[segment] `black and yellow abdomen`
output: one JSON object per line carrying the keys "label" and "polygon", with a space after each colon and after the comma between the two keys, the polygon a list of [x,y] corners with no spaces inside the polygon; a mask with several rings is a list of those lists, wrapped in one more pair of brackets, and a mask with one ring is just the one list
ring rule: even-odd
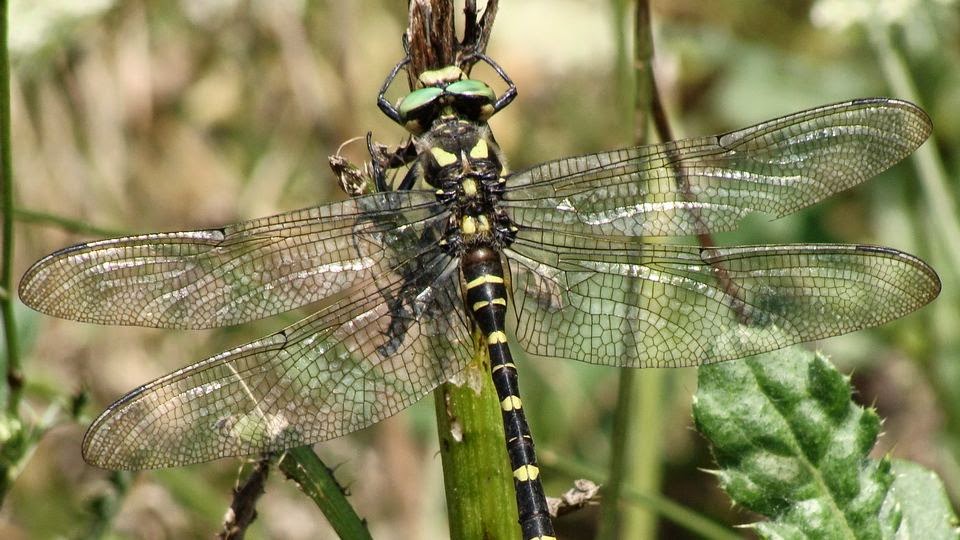
{"label": "black and yellow abdomen", "polygon": [[532,438],[523,410],[519,393],[517,373],[507,341],[505,330],[507,295],[503,267],[499,253],[490,246],[479,246],[468,249],[462,256],[462,271],[465,282],[467,306],[478,326],[488,347],[493,381],[498,394],[504,425],[507,449],[512,468],[518,502],[519,518],[523,532],[523,538],[539,538],[545,540],[554,538],[553,528],[546,505]]}
{"label": "black and yellow abdomen", "polygon": [[448,252],[461,258],[461,270],[464,281],[466,306],[481,332],[488,348],[493,382],[497,392],[503,420],[507,450],[513,472],[521,529],[525,540],[551,540],[555,538],[542,486],[532,438],[525,416],[518,388],[517,373],[507,341],[505,322],[508,303],[501,249],[510,244],[516,229],[504,213],[498,211],[498,203],[504,181],[502,177],[503,161],[499,148],[486,124],[455,119],[436,123],[420,140],[423,145],[419,166],[425,185],[436,190],[437,200],[449,206],[453,216],[442,244]]}

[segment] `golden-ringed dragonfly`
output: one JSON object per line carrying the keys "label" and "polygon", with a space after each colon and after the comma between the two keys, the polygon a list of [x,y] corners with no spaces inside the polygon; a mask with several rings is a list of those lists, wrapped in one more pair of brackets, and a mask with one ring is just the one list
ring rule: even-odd
{"label": "golden-ringed dragonfly", "polygon": [[[379,93],[378,106],[412,135],[406,149],[382,156],[372,174],[354,186],[354,198],[213,229],[141,235],[80,244],[48,255],[27,271],[19,290],[25,304],[53,316],[101,324],[196,329],[236,325],[324,301],[322,309],[274,334],[195,363],[134,390],[109,407],[89,428],[82,446],[86,461],[109,470],[159,468],[282,450],[343,436],[401,411],[462,370],[474,353],[473,328],[482,332],[500,402],[524,539],[554,537],[509,345],[512,338],[530,354],[621,367],[681,367],[734,359],[883,324],[933,301],[941,287],[936,273],[920,259],[890,248],[863,245],[800,244],[717,247],[643,242],[643,237],[692,236],[735,229],[742,218],[755,211],[782,217],[865,181],[909,155],[928,137],[932,126],[924,111],[907,102],[884,98],[860,99],[818,107],[727,133],[559,159],[509,174],[487,120],[515,99],[516,86],[496,63],[482,56],[508,86],[503,96],[452,66],[420,75],[419,87],[394,106],[383,96],[407,60],[394,67]],[[406,164],[410,169],[395,188],[385,180],[384,169]]]}

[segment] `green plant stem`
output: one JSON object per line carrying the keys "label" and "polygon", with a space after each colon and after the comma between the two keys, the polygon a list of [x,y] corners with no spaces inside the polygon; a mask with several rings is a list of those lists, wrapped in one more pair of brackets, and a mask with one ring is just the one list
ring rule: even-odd
{"label": "green plant stem", "polygon": [[[610,439],[611,446],[607,477],[608,481],[603,484],[600,527],[597,538],[613,540],[622,536],[621,532],[623,519],[622,492],[627,476],[627,459],[631,441],[631,415],[633,411],[634,393],[636,373],[633,369],[626,368],[618,370],[617,398]],[[614,0],[614,16],[612,22],[617,40],[617,72],[622,94],[629,94],[633,83],[635,98],[639,93],[639,80],[631,80],[629,70],[625,69],[630,57],[626,53],[628,42],[623,21],[628,18],[631,1]],[[644,133],[645,121],[642,126],[634,126],[640,133]]]}
{"label": "green plant stem", "polygon": [[[657,515],[635,505],[626,507],[621,504],[623,486],[627,483],[640,486],[647,492],[659,492],[662,447],[659,441],[662,427],[661,399],[664,374],[656,369],[638,373],[633,369],[622,369],[619,374],[617,407],[615,411],[611,441],[611,454],[608,481],[604,486],[603,505],[600,538],[646,538],[655,536]],[[649,1],[645,0],[633,1],[634,19],[634,48],[632,56],[632,77],[634,121],[634,145],[647,144],[649,122],[655,116],[654,105],[657,101],[652,64],[654,52]],[[618,21],[627,16],[627,6],[617,1]],[[626,47],[626,39],[620,39],[621,47]],[[623,34],[622,27],[618,26],[618,36]]]}
{"label": "green plant stem", "polygon": [[598,538],[607,539],[614,539],[622,537],[622,526],[624,509],[621,504],[623,488],[627,478],[627,456],[630,446],[630,438],[631,414],[633,410],[636,371],[629,368],[619,369],[618,377],[617,400],[611,436],[611,454],[607,476],[608,480],[603,486],[601,525]]}
{"label": "green plant stem", "polygon": [[15,208],[11,213],[15,220],[26,223],[55,226],[65,231],[73,233],[88,234],[100,237],[113,237],[127,235],[129,232],[113,229],[105,228],[89,224],[81,220],[76,220],[41,211],[19,208]]}
{"label": "green plant stem", "polygon": [[287,477],[295,482],[305,494],[311,498],[327,519],[340,538],[351,540],[372,538],[365,523],[357,514],[347,500],[346,496],[329,469],[321,461],[310,446],[289,449],[280,459],[279,468]]}
{"label": "green plant stem", "polygon": [[633,64],[633,99],[634,119],[633,124],[635,145],[643,145],[648,143],[649,135],[648,127],[651,119],[654,115],[655,91],[655,75],[653,71],[653,63],[654,51],[649,0],[636,0],[634,8],[634,48],[632,58]]}
{"label": "green plant stem", "polygon": [[[633,429],[635,440],[632,465],[628,470],[627,485],[632,486],[633,490],[642,493],[657,493],[661,491],[663,452],[662,436],[664,413],[664,386],[669,373],[663,369],[649,369],[640,373],[636,392],[639,398],[636,403]],[[625,538],[656,538],[658,515],[652,509],[637,505],[631,505],[625,508],[622,530]]]}
{"label": "green plant stem", "polygon": [[[639,396],[633,411],[634,455],[632,465],[627,472],[627,484],[645,493],[660,493],[662,473],[663,386],[669,374],[663,370],[651,369],[640,373],[635,391]],[[638,0],[635,7],[634,28],[634,78],[635,144],[648,144],[648,127],[652,120],[660,141],[672,140],[672,136],[658,91],[653,66],[654,48],[649,0]],[[625,509],[622,528],[623,538],[651,538],[656,536],[658,516],[656,512],[639,505],[631,505]]]}
{"label": "green plant stem", "polygon": [[[917,168],[925,196],[939,241],[950,259],[952,269],[960,268],[960,252],[957,248],[960,244],[960,223],[957,219],[956,203],[948,186],[947,176],[935,137],[932,134],[930,139],[915,152],[912,157]],[[877,23],[869,26],[868,31],[875,50],[878,56],[883,74],[893,93],[915,102],[920,102],[919,93],[913,80],[902,52],[896,47],[890,35],[891,27]]]}
{"label": "green plant stem", "polygon": [[[642,506],[670,521],[703,538],[717,540],[737,540],[741,537],[720,524],[656,493],[643,492],[629,485],[625,485],[622,492],[623,500],[633,505]],[[603,472],[598,469],[585,465],[561,458],[553,452],[543,451],[540,457],[544,465],[573,477],[579,477],[603,479]]]}
{"label": "green plant stem", "polygon": [[106,490],[89,501],[88,510],[91,516],[91,520],[86,526],[81,538],[92,539],[98,539],[108,537],[116,515],[130,487],[132,476],[130,472],[124,471],[112,471],[107,478],[110,489]]}
{"label": "green plant stem", "polygon": [[[924,227],[930,246],[936,246],[935,254],[947,263],[936,265],[944,281],[944,294],[933,307],[933,323],[928,328],[929,342],[940,353],[933,358],[928,354],[917,356],[927,361],[920,368],[937,397],[949,427],[947,432],[954,433],[960,424],[960,415],[956,406],[957,398],[954,371],[949,365],[954,359],[950,351],[955,350],[956,341],[950,324],[936,324],[942,321],[955,320],[956,305],[943,301],[956,298],[956,285],[960,280],[960,225],[957,220],[956,205],[935,134],[932,134],[929,140],[911,155],[921,182],[928,215]],[[894,94],[917,103],[922,101],[903,52],[891,36],[894,29],[888,25],[877,23],[868,26],[867,31],[887,84]],[[955,460],[960,453],[960,445],[955,436],[947,439]],[[948,482],[952,487],[956,482]]]}
{"label": "green plant stem", "polygon": [[6,349],[5,374],[5,389],[0,392],[0,397],[5,398],[6,410],[9,416],[17,416],[22,389],[22,376],[16,325],[14,315],[13,268],[13,211],[14,207],[11,139],[10,78],[7,42],[8,20],[8,4],[6,0],[0,0],[0,214],[2,218],[2,253],[0,253],[0,290],[5,291],[0,297],[0,315],[3,319],[4,336]]}
{"label": "green plant stem", "polygon": [[610,438],[610,464],[607,473],[608,481],[603,484],[603,505],[600,517],[600,531],[597,535],[598,538],[614,539],[622,537],[623,519],[624,508],[621,503],[623,496],[623,486],[626,482],[628,465],[627,455],[631,447],[630,426],[630,418],[633,412],[633,391],[636,384],[636,371],[629,368],[623,368],[618,375],[617,386],[617,405],[613,415],[613,428]]}
{"label": "green plant stem", "polygon": [[518,518],[510,467],[504,448],[504,434],[497,394],[493,385],[486,348],[478,344],[476,353],[470,365],[459,375],[458,383],[445,383],[434,392],[434,396],[450,533],[453,540],[478,538],[495,539],[512,539],[518,536]]}

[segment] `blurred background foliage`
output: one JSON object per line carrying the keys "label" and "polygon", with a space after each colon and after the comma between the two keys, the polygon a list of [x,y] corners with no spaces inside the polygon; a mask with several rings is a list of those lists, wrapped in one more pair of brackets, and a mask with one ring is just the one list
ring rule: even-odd
{"label": "blurred background foliage", "polygon": [[[406,23],[405,3],[381,1],[257,0],[16,0],[11,7],[13,137],[19,225],[16,240],[16,272],[53,249],[113,232],[147,232],[212,226],[342,198],[325,161],[343,141],[372,131],[381,142],[397,144],[404,134],[375,108],[376,89],[401,54],[400,37]],[[865,95],[895,95],[878,59],[882,52],[861,23],[896,26],[893,42],[919,91],[918,100],[933,118],[951,193],[956,193],[960,132],[960,17],[953,1],[812,0],[719,2],[676,0],[653,2],[657,79],[678,136],[726,131],[807,107]],[[720,236],[720,242],[861,242],[888,245],[922,256],[942,273],[945,291],[933,306],[886,327],[817,343],[854,377],[860,402],[875,405],[887,420],[876,456],[888,452],[926,465],[941,474],[954,501],[960,500],[960,349],[955,238],[937,230],[914,166],[908,161],[876,180],[784,220],[754,217],[741,232]],[[529,0],[502,3],[488,51],[516,81],[521,97],[490,122],[514,169],[560,156],[624,146],[632,139],[632,112],[615,37],[627,27],[608,0]],[[278,328],[297,314],[241,327],[202,332],[97,327],[43,317],[19,309],[28,387],[24,416],[35,419],[47,406],[83,389],[91,395],[85,420],[124,393],[150,379]],[[336,471],[376,538],[433,538],[447,536],[433,408],[428,400],[372,428],[317,446],[320,454]],[[557,495],[574,479],[551,456],[603,470],[608,459],[610,416],[616,400],[616,371],[549,359],[523,359],[524,397],[545,464],[548,494]],[[97,526],[91,503],[124,483],[82,462],[79,446],[86,423],[63,421],[45,436],[7,499],[0,516],[0,538],[81,537]],[[133,475],[108,535],[121,538],[205,538],[218,529],[237,476],[238,460]],[[695,390],[695,370],[670,370],[662,399],[662,490],[670,498],[729,525],[755,519],[733,508],[703,468],[712,468],[709,451],[691,427],[690,396]],[[319,538],[332,536],[317,508],[277,475],[270,482],[250,537]],[[567,530],[592,531],[597,512],[589,509],[565,520]],[[660,537],[679,538],[683,532],[661,522]],[[358,162],[364,158],[361,142],[343,151]],[[402,83],[389,94],[394,100],[406,89]]]}

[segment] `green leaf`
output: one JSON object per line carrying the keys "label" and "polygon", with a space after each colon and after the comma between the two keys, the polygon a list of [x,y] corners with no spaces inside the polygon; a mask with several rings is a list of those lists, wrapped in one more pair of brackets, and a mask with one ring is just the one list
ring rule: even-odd
{"label": "green leaf", "polygon": [[883,505],[883,511],[902,515],[900,526],[894,535],[884,535],[888,538],[958,539],[958,521],[946,494],[942,482],[934,473],[915,463],[903,460],[892,460],[892,469],[894,482]]}
{"label": "green leaf", "polygon": [[699,388],[694,401],[694,417],[698,430],[712,442],[721,484],[735,502],[771,520],[754,526],[761,536],[772,538],[882,538],[886,531],[897,531],[901,524],[901,511],[880,512],[894,482],[890,460],[870,460],[867,456],[879,433],[880,419],[873,410],[861,408],[850,401],[851,393],[847,378],[836,371],[823,357],[797,348],[757,357],[699,368]]}

